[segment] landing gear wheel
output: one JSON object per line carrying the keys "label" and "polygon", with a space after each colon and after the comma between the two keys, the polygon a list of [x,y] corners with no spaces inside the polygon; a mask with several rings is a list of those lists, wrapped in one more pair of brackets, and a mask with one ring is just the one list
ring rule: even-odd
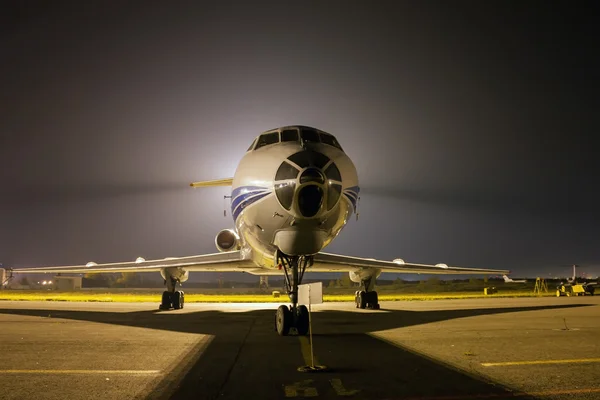
{"label": "landing gear wheel", "polygon": [[297,328],[298,335],[303,336],[307,335],[309,330],[309,316],[307,307],[304,305],[300,305],[297,309],[297,324],[296,328]]}
{"label": "landing gear wheel", "polygon": [[276,314],[276,329],[277,333],[281,336],[287,336],[289,332],[292,322],[293,317],[291,312],[286,305],[282,305],[277,308]]}
{"label": "landing gear wheel", "polygon": [[162,295],[161,305],[160,303],[159,309],[164,310],[168,310],[171,308],[172,304],[172,296],[171,292],[165,291],[164,291]]}
{"label": "landing gear wheel", "polygon": [[378,302],[378,295],[376,291],[373,291],[369,293],[369,307],[375,310],[381,309],[380,308],[380,306]]}
{"label": "landing gear wheel", "polygon": [[181,291],[176,291],[172,294],[173,302],[173,308],[176,309],[182,309],[184,306],[184,293]]}
{"label": "landing gear wheel", "polygon": [[365,291],[361,291],[358,293],[357,302],[358,308],[363,309],[365,309],[367,304],[367,294]]}

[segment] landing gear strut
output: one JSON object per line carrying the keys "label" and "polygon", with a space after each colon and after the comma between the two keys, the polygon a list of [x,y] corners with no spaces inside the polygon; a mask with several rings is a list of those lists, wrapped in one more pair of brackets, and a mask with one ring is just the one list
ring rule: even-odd
{"label": "landing gear strut", "polygon": [[381,308],[378,302],[378,293],[374,290],[370,290],[374,288],[374,278],[370,278],[361,282],[361,290],[355,292],[355,300],[356,308],[365,309],[365,308],[377,310]]}
{"label": "landing gear strut", "polygon": [[159,306],[159,310],[181,309],[184,307],[185,297],[183,291],[179,291],[175,290],[176,286],[179,281],[171,277],[165,280],[167,286],[167,290],[163,292],[161,304]]}
{"label": "landing gear strut", "polygon": [[291,306],[282,305],[277,309],[275,321],[275,329],[279,335],[284,336],[289,334],[291,328],[295,328],[299,335],[307,335],[309,328],[309,319],[307,306],[302,305],[298,305],[298,285],[301,284],[303,276],[307,266],[312,262],[312,257],[302,256],[288,256],[279,252],[277,254],[277,262],[284,271],[285,281],[285,286],[291,302]]}

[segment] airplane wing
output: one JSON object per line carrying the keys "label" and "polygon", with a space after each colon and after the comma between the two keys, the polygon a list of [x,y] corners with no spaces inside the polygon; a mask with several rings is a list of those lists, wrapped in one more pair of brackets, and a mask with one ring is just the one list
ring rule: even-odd
{"label": "airplane wing", "polygon": [[190,183],[190,186],[194,188],[206,187],[223,186],[231,186],[233,182],[233,178],[226,178],[224,179],[212,180],[208,181],[204,181],[194,182]]}
{"label": "airplane wing", "polygon": [[325,253],[319,253],[314,256],[314,264],[306,271],[313,272],[335,272],[356,270],[358,268],[368,268],[379,269],[383,272],[419,274],[482,274],[499,275],[511,273],[507,270],[481,269],[477,268],[452,267],[445,264],[428,265],[424,264],[407,263],[400,259],[392,261],[377,260],[370,258],[363,258]]}
{"label": "airplane wing", "polygon": [[164,268],[183,267],[189,271],[234,271],[243,272],[245,269],[257,267],[250,259],[247,259],[241,251],[226,252],[184,257],[147,260],[140,258],[132,262],[126,262],[97,264],[91,261],[85,265],[59,266],[13,269],[12,273],[105,273],[128,272],[151,272],[159,271]]}

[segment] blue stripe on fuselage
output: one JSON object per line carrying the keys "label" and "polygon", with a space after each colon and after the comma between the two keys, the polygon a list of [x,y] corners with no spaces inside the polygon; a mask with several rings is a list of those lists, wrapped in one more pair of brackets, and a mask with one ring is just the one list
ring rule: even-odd
{"label": "blue stripe on fuselage", "polygon": [[235,221],[243,210],[250,205],[268,195],[273,192],[264,187],[252,186],[243,186],[238,188],[237,188],[232,191],[232,202],[231,206],[232,214],[234,221]]}

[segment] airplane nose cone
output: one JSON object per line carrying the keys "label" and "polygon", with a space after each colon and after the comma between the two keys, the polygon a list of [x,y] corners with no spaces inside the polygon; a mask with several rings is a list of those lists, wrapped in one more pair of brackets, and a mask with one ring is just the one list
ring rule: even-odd
{"label": "airplane nose cone", "polygon": [[275,191],[280,204],[286,209],[296,213],[298,217],[312,218],[329,211],[337,204],[341,195],[342,184],[340,172],[335,163],[322,153],[312,150],[303,150],[288,157],[279,167],[275,176]]}

